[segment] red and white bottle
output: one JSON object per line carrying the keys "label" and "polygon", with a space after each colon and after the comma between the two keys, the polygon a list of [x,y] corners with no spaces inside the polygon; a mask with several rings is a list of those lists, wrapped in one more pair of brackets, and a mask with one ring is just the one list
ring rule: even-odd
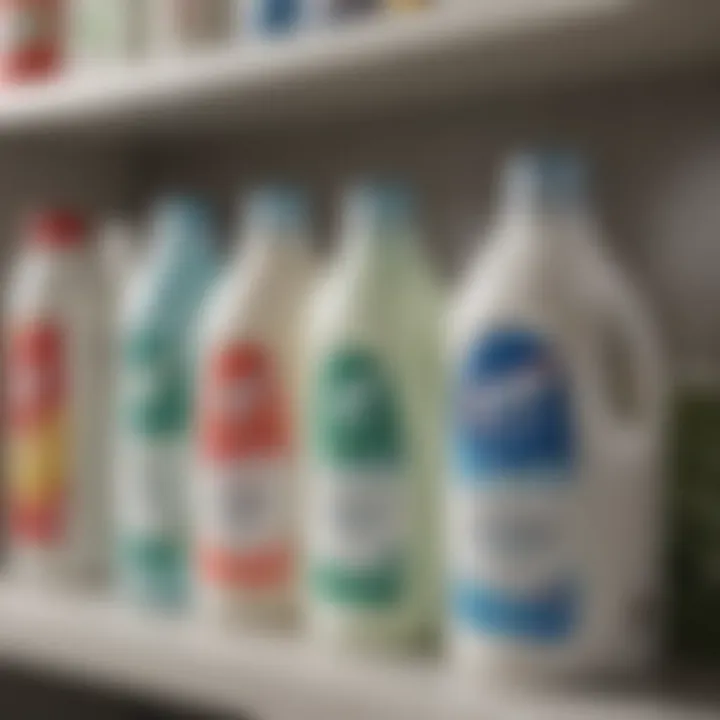
{"label": "red and white bottle", "polygon": [[21,83],[42,79],[57,73],[61,66],[63,54],[63,37],[66,3],[62,0],[0,0],[0,78],[3,83]]}
{"label": "red and white bottle", "polygon": [[108,328],[98,266],[87,245],[88,229],[84,219],[66,210],[51,209],[35,214],[25,225],[26,243],[10,283],[5,330],[5,359],[8,478],[9,531],[8,546],[10,571],[18,577],[42,584],[92,579],[104,569],[106,547],[105,489],[104,482],[108,379],[103,377]]}
{"label": "red and white bottle", "polygon": [[194,560],[197,599],[201,613],[215,622],[267,625],[283,625],[292,620],[296,603],[297,506],[296,433],[295,403],[298,352],[301,333],[298,322],[313,271],[309,245],[309,210],[303,194],[291,188],[269,187],[252,193],[246,207],[243,248],[211,295],[202,313],[199,349],[196,455],[197,462],[194,485]]}

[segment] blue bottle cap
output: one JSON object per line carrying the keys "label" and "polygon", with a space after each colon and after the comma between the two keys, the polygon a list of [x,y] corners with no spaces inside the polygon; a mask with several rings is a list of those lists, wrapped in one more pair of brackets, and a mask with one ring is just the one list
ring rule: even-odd
{"label": "blue bottle cap", "polygon": [[247,20],[251,32],[259,36],[269,36],[287,33],[292,31],[300,24],[302,11],[303,0],[250,0],[247,12]]}
{"label": "blue bottle cap", "polygon": [[360,183],[350,188],[347,193],[344,205],[345,220],[355,231],[363,228],[390,234],[397,230],[406,229],[417,221],[417,201],[414,191],[406,184],[399,181],[376,181]]}
{"label": "blue bottle cap", "polygon": [[506,185],[510,193],[518,197],[529,198],[552,204],[580,201],[586,196],[589,183],[589,165],[583,157],[571,151],[561,150],[543,150],[521,153],[511,158],[506,167]]}
{"label": "blue bottle cap", "polygon": [[157,201],[152,209],[152,223],[157,237],[165,238],[208,237],[212,234],[214,227],[214,216],[210,205],[206,201],[199,197],[191,195],[169,195]]}
{"label": "blue bottle cap", "polygon": [[158,269],[156,298],[166,315],[166,323],[181,325],[195,310],[200,298],[217,273],[217,245],[218,239],[215,218],[211,205],[199,197],[186,195],[173,195],[158,200],[152,211],[153,242],[156,249],[155,262]]}
{"label": "blue bottle cap", "polygon": [[289,185],[268,185],[254,190],[249,193],[245,202],[245,227],[248,234],[261,237],[287,239],[308,237],[310,233],[311,218],[310,203],[307,192],[297,187]]}

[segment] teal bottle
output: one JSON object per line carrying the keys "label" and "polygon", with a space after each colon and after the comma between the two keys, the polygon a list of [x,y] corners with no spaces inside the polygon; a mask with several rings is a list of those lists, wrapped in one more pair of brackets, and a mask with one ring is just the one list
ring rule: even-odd
{"label": "teal bottle", "polygon": [[211,209],[201,200],[189,197],[175,197],[159,202],[152,215],[150,248],[147,257],[130,280],[121,310],[119,347],[118,426],[116,489],[117,575],[121,593],[134,604],[170,609],[183,607],[187,600],[189,585],[188,531],[189,439],[193,413],[194,338],[196,319],[205,292],[216,275],[215,233]]}

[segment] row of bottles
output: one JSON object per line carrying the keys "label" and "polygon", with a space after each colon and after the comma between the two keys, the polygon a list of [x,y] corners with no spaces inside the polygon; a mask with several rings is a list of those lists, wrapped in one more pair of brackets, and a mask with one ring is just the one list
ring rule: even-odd
{"label": "row of bottles", "polygon": [[[407,650],[421,646],[447,626],[454,651],[469,667],[528,676],[645,667],[657,652],[662,490],[659,456],[664,412],[664,379],[654,333],[637,298],[600,241],[586,204],[585,166],[574,156],[552,153],[519,157],[509,164],[500,216],[446,312],[444,299],[421,250],[420,210],[412,192],[401,183],[370,183],[353,188],[343,201],[341,249],[322,272],[313,258],[310,207],[303,191],[285,186],[251,192],[244,206],[241,243],[220,272],[212,214],[200,200],[179,197],[162,203],[153,214],[152,241],[123,294],[115,340],[101,335],[112,282],[92,289],[83,229],[71,214],[42,213],[29,228],[33,240],[15,277],[10,299],[11,503],[10,567],[17,575],[46,581],[99,567],[106,527],[113,527],[113,582],[128,603],[168,609],[192,606],[214,622],[265,627],[307,623],[313,636],[352,649]],[[615,341],[623,351],[625,391],[619,403],[607,348]],[[105,444],[107,405],[113,405],[112,449]],[[110,375],[118,379],[116,398],[106,398]],[[112,466],[112,498],[100,489]]]}
{"label": "row of bottles", "polygon": [[237,42],[323,27],[355,17],[419,9],[429,4],[423,0],[101,0],[14,0],[0,5],[0,24],[3,30],[3,42],[0,48],[0,76],[7,82],[23,82],[53,75],[68,69],[90,69],[132,62],[148,57],[179,56],[201,49],[224,46]]}

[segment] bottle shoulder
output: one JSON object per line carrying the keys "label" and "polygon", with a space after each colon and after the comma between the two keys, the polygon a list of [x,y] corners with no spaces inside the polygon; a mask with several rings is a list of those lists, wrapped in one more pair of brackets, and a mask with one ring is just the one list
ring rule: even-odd
{"label": "bottle shoulder", "polygon": [[479,334],[490,327],[517,324],[528,325],[543,324],[543,315],[548,314],[545,307],[547,298],[535,290],[536,283],[531,279],[532,271],[528,266],[516,267],[508,257],[484,247],[478,252],[452,298],[446,318],[446,331],[451,348],[463,343],[467,336]]}
{"label": "bottle shoulder", "polygon": [[292,335],[298,323],[303,321],[301,315],[307,300],[311,277],[309,264],[296,265],[270,264],[263,267],[245,263],[227,269],[218,280],[208,294],[201,310],[200,325],[202,336],[206,341],[255,336],[261,339],[271,339],[277,336],[286,337]]}
{"label": "bottle shoulder", "polygon": [[504,222],[491,231],[486,242],[470,264],[466,277],[453,299],[448,317],[448,328],[452,339],[462,338],[475,328],[506,322],[514,322],[544,326],[550,325],[570,331],[576,330],[578,325],[592,316],[594,306],[609,294],[621,292],[622,277],[603,252],[597,238],[582,222],[522,222]]}
{"label": "bottle shoulder", "polygon": [[11,315],[52,315],[66,313],[75,309],[88,316],[98,312],[104,307],[101,284],[98,269],[91,258],[80,257],[55,259],[34,253],[30,253],[20,257],[16,263],[9,280],[6,299],[8,311]]}
{"label": "bottle shoulder", "polygon": [[[418,341],[426,345],[426,333],[431,334],[438,326],[439,312],[434,319],[434,328],[430,311],[418,304],[412,310],[408,306],[402,292],[402,284],[398,283],[390,292],[377,293],[370,287],[358,287],[344,274],[331,271],[318,285],[307,306],[303,333],[310,355],[320,356],[334,351],[354,349],[384,356],[394,361],[401,361],[403,357],[418,354]],[[415,312],[422,313],[424,318],[416,317]]]}
{"label": "bottle shoulder", "polygon": [[185,332],[189,325],[195,325],[196,317],[215,279],[215,274],[209,267],[199,266],[195,269],[188,265],[154,261],[151,259],[148,263],[135,269],[124,289],[120,303],[120,323],[123,328],[151,327],[172,329],[177,332]]}

